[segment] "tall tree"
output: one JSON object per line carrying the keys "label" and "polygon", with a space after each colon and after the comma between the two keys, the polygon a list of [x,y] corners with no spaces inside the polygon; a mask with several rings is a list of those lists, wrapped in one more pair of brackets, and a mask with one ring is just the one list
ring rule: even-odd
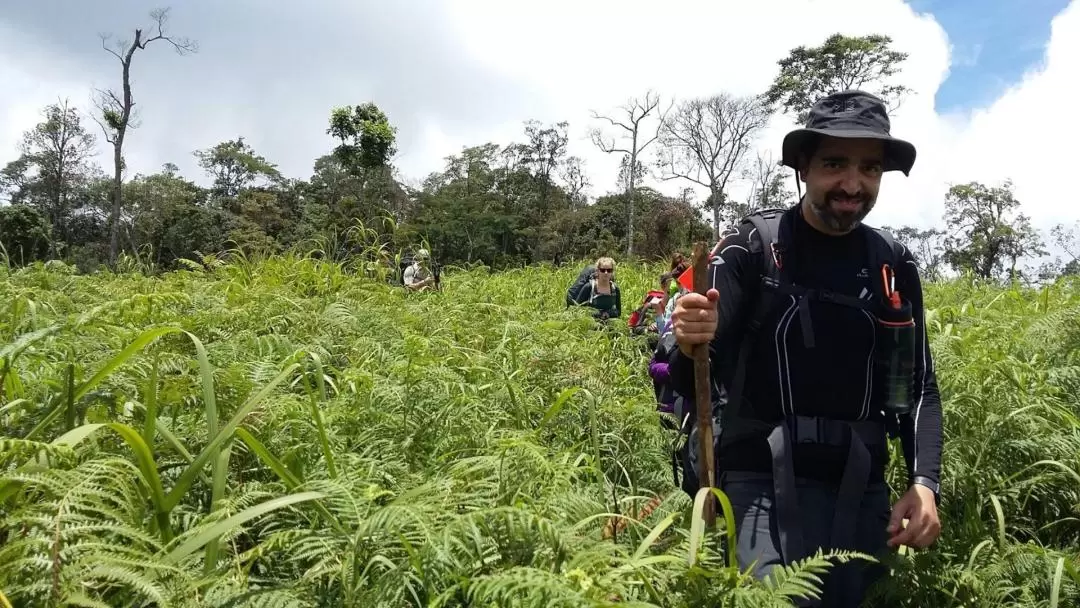
{"label": "tall tree", "polygon": [[180,55],[197,52],[197,44],[187,39],[169,36],[165,32],[169,9],[154,9],[150,14],[155,23],[147,34],[142,28],[135,28],[133,41],[120,41],[113,49],[108,46],[109,35],[102,35],[102,47],[120,61],[122,68],[122,91],[119,95],[112,89],[98,92],[97,104],[103,119],[98,121],[104,131],[106,140],[113,146],[114,173],[113,180],[113,199],[109,222],[110,241],[109,246],[109,264],[114,264],[118,254],[120,217],[122,206],[122,172],[124,164],[122,151],[128,129],[134,127],[131,121],[135,103],[132,93],[130,76],[132,60],[136,51],[145,49],[149,45],[158,41],[165,41]]}
{"label": "tall tree", "polygon": [[[616,143],[616,138],[607,136],[603,129],[597,128],[592,130],[590,134],[593,142],[604,153],[620,153],[624,155],[624,164],[635,169],[626,172],[625,193],[628,208],[627,255],[632,255],[634,236],[634,200],[638,175],[636,169],[640,164],[639,157],[652,143],[658,140],[668,110],[661,112],[657,109],[660,103],[660,96],[652,91],[647,91],[643,99],[633,98],[618,108],[622,113],[616,118],[599,114],[594,111],[592,115],[594,119],[608,122],[620,135],[620,140],[625,143]],[[646,133],[642,132],[642,122],[651,115],[658,117],[655,126]]]}
{"label": "tall tree", "polygon": [[351,107],[337,107],[332,110],[327,133],[341,141],[332,153],[343,165],[358,174],[387,166],[396,152],[396,128],[391,125],[387,116],[375,103],[369,102]]}
{"label": "tall tree", "polygon": [[332,151],[332,157],[352,176],[358,178],[360,185],[358,204],[366,208],[379,209],[379,214],[386,213],[400,220],[404,218],[409,198],[395,177],[391,161],[396,152],[397,129],[391,124],[387,115],[372,101],[354,106],[334,108],[331,113],[328,133],[342,142]]}
{"label": "tall tree", "polygon": [[585,161],[578,156],[571,156],[562,164],[560,175],[565,185],[565,189],[572,208],[577,209],[584,207],[587,202],[586,192],[591,185],[585,166]]}
{"label": "tall tree", "polygon": [[256,154],[253,148],[241,136],[234,140],[222,142],[209,149],[199,150],[193,153],[198,160],[198,165],[214,178],[214,193],[219,196],[232,197],[238,196],[241,190],[250,186],[261,177],[272,180],[280,179],[281,175],[275,165],[266,160],[263,156]]}
{"label": "tall tree", "polygon": [[[64,100],[56,104],[48,105],[43,112],[45,120],[26,132],[19,147],[21,155],[0,173],[0,186],[10,190],[9,198],[14,202],[28,203],[39,209],[48,220],[54,240],[65,241],[69,238],[67,230],[68,221],[75,206],[76,193],[88,185],[93,170],[92,156],[95,152],[95,138],[82,127],[79,112]],[[58,241],[52,241],[53,248],[52,255],[57,255]]]}
{"label": "tall tree", "polygon": [[20,155],[17,159],[10,162],[0,171],[0,195],[4,196],[9,204],[15,205],[27,202],[31,189],[32,177],[30,173],[32,166],[31,159],[24,155]]}
{"label": "tall tree", "polygon": [[882,228],[892,233],[896,239],[906,246],[920,267],[920,272],[925,279],[932,281],[942,277],[942,267],[945,261],[945,241],[947,234],[944,230],[937,228],[922,229],[914,226],[901,226],[897,227],[883,226]]}
{"label": "tall tree", "polygon": [[738,97],[723,93],[712,97],[692,99],[681,103],[672,117],[665,121],[661,133],[662,148],[658,163],[663,173],[662,180],[684,179],[709,189],[710,194],[707,206],[712,209],[714,230],[719,231],[721,222],[721,211],[726,199],[726,188],[731,178],[739,173],[746,153],[761,130],[767,125],[771,112],[769,106],[761,96]]}
{"label": "tall tree", "polygon": [[749,183],[750,187],[746,200],[742,201],[728,197],[724,199],[728,204],[721,209],[721,222],[727,225],[736,223],[742,218],[755,211],[768,208],[779,208],[789,205],[795,194],[786,188],[787,175],[782,165],[773,159],[772,154],[758,151],[754,159],[747,159],[747,166],[742,171],[742,179]]}
{"label": "tall tree", "polygon": [[544,128],[534,119],[525,122],[525,130],[529,143],[524,144],[522,161],[531,168],[539,190],[539,211],[548,211],[550,191],[554,183],[552,177],[556,169],[561,163],[567,152],[568,137],[567,130],[568,124],[565,120]]}
{"label": "tall tree", "polygon": [[909,56],[905,53],[891,49],[892,39],[885,35],[871,35],[851,38],[838,33],[830,36],[818,47],[799,46],[791,50],[788,56],[778,61],[780,71],[765,95],[770,104],[780,104],[784,111],[795,114],[797,122],[804,123],[810,108],[817,99],[835,92],[851,89],[864,89],[879,96],[894,108],[911,89],[889,81],[900,71],[900,66]]}
{"label": "tall tree", "polygon": [[747,211],[751,212],[757,209],[781,207],[791,199],[794,194],[785,187],[785,182],[789,175],[781,164],[773,158],[772,154],[758,151],[754,160],[746,171],[744,176],[750,181],[751,187],[747,202]]}
{"label": "tall tree", "polygon": [[1080,275],[1080,222],[1075,222],[1071,229],[1060,223],[1052,227],[1051,236],[1056,246],[1063,251],[1068,258],[1057,273],[1064,275]]}
{"label": "tall tree", "polygon": [[945,219],[950,236],[946,240],[945,260],[958,270],[969,270],[984,279],[1007,273],[1011,278],[1016,276],[1017,261],[1025,256],[1045,254],[1041,238],[1026,215],[1019,212],[1020,202],[1014,197],[1011,180],[1006,180],[1002,186],[990,187],[977,182],[955,185],[949,189],[945,202]]}
{"label": "tall tree", "polygon": [[[617,187],[623,192],[628,192],[630,183],[640,184],[647,172],[645,165],[640,160],[635,163],[633,171],[631,171],[630,159],[630,155],[624,154],[620,160],[619,171],[617,175],[616,182]],[[640,189],[640,185],[635,185],[634,190]]]}

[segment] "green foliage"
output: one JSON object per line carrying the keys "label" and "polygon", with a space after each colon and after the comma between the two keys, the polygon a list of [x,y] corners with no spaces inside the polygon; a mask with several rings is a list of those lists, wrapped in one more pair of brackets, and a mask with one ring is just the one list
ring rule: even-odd
{"label": "green foliage", "polygon": [[[11,203],[29,205],[45,217],[51,228],[51,238],[45,242],[50,248],[57,249],[61,241],[73,241],[72,215],[85,204],[80,195],[96,175],[91,158],[96,152],[95,137],[85,129],[78,111],[66,101],[46,106],[42,112],[44,120],[25,133],[19,147],[20,157],[6,166],[0,174],[0,191],[7,191]],[[29,232],[25,238],[34,238]]]}
{"label": "green foliage", "polygon": [[883,228],[892,232],[896,239],[903,243],[912,254],[919,266],[922,276],[928,280],[935,281],[941,278],[945,263],[945,231],[935,228],[923,229],[911,226],[893,227],[883,226]]}
{"label": "green foliage", "polygon": [[[387,245],[374,230],[357,226],[350,239],[362,251],[346,264],[289,253],[268,258],[206,255],[152,279],[137,272],[86,276],[43,264],[5,271],[0,330],[8,345],[0,349],[0,588],[12,605],[299,606],[659,606],[783,606],[814,592],[832,564],[865,556],[824,553],[757,583],[725,562],[730,529],[719,511],[716,531],[704,531],[698,505],[672,485],[667,450],[672,439],[656,420],[645,346],[617,321],[599,326],[584,311],[563,308],[563,293],[578,267],[533,266],[493,275],[484,267],[445,269],[442,292],[415,294],[393,287],[379,271]],[[875,591],[876,605],[993,607],[1068,606],[1080,601],[1076,547],[1080,539],[1080,364],[1080,284],[1064,279],[1040,291],[982,285],[966,280],[928,286],[928,323],[945,403],[943,535],[933,550],[890,555],[891,579]],[[626,293],[642,293],[662,269],[623,262],[617,276]],[[896,445],[889,477],[900,488],[904,464]]]}
{"label": "green foliage", "polygon": [[209,149],[196,151],[193,155],[198,159],[198,163],[214,180],[214,191],[218,196],[236,197],[244,189],[250,186],[257,178],[262,177],[273,180],[282,178],[276,167],[254,151],[252,147],[244,142],[244,137],[239,137],[235,140],[223,142]]}
{"label": "green foliage", "polygon": [[6,262],[21,265],[45,258],[51,241],[51,226],[45,216],[36,209],[24,204],[0,207],[0,246]]}
{"label": "green foliage", "polygon": [[1017,261],[1025,256],[1045,254],[1041,237],[1031,224],[1027,215],[1019,212],[1020,203],[1013,194],[1011,180],[1006,180],[1000,187],[989,187],[977,182],[955,185],[950,188],[945,201],[945,219],[950,235],[947,239],[946,259],[957,269],[971,272],[983,278],[1011,278],[1017,275]]}
{"label": "green foliage", "polygon": [[385,166],[395,153],[396,128],[391,125],[387,116],[378,106],[371,102],[351,107],[340,107],[332,109],[328,134],[341,140],[341,144],[335,149],[334,154],[345,165],[356,170],[364,169],[368,170]]}
{"label": "green foliage", "polygon": [[800,46],[791,50],[788,56],[778,62],[780,70],[764,97],[772,104],[778,104],[785,111],[794,114],[798,123],[805,123],[809,110],[817,99],[832,93],[850,89],[862,89],[874,93],[895,107],[901,98],[911,91],[906,87],[888,81],[900,72],[900,64],[907,59],[908,54],[890,49],[893,40],[887,35],[845,36],[838,33],[827,38],[819,47]]}

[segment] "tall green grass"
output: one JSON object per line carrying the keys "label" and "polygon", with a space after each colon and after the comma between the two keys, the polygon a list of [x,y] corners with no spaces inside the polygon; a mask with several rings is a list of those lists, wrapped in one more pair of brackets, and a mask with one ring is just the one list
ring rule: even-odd
{"label": "tall green grass", "polygon": [[[761,584],[733,568],[721,549],[731,540],[722,516],[715,531],[702,531],[693,500],[672,486],[668,453],[671,437],[656,422],[645,342],[626,333],[625,316],[663,269],[620,265],[624,318],[601,328],[581,310],[565,310],[563,295],[579,269],[541,266],[492,274],[484,268],[446,269],[442,293],[410,294],[383,281],[377,266],[290,255],[255,260],[233,255],[153,278],[134,272],[82,276],[56,264],[0,272],[0,605],[29,606],[447,606],[782,606],[813,589],[830,564],[856,555],[822,556]],[[1067,282],[1039,291],[1006,290],[959,281],[929,287],[930,327],[946,408],[942,539],[932,550],[893,555],[891,580],[877,590],[882,606],[1067,606],[1080,604],[1080,405],[1080,294]],[[890,477],[900,487],[902,462],[897,449]]]}

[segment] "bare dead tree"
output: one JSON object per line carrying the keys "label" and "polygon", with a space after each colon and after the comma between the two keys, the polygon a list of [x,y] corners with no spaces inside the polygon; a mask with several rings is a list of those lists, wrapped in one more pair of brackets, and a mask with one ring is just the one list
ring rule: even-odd
{"label": "bare dead tree", "polygon": [[784,187],[784,180],[791,175],[787,172],[782,164],[774,158],[771,152],[765,153],[758,151],[754,160],[745,174],[751,182],[751,191],[747,202],[748,212],[761,208],[782,206],[788,198],[795,195]]}
{"label": "bare dead tree", "polygon": [[114,166],[112,208],[109,219],[110,231],[109,262],[113,266],[118,255],[120,218],[122,206],[122,173],[124,165],[122,151],[128,129],[136,127],[132,122],[132,114],[135,103],[132,93],[130,77],[131,62],[136,51],[144,49],[150,44],[159,41],[167,42],[180,55],[197,52],[197,43],[185,38],[178,38],[165,34],[169,8],[151,10],[150,16],[156,23],[145,33],[142,27],[134,30],[134,39],[130,41],[120,41],[111,48],[108,44],[109,34],[100,35],[103,49],[117,58],[122,65],[122,93],[118,94],[112,89],[98,90],[95,102],[101,116],[95,118],[105,135],[105,139],[113,146]]}
{"label": "bare dead tree", "polygon": [[783,207],[795,194],[785,187],[785,180],[789,175],[784,168],[773,156],[771,152],[763,153],[758,149],[753,159],[747,158],[742,173],[742,179],[749,183],[750,189],[745,201],[728,200],[720,214],[722,223],[732,223],[759,209]]}
{"label": "bare dead tree", "polygon": [[733,175],[737,175],[743,164],[744,156],[761,130],[767,125],[772,110],[761,96],[738,97],[722,93],[711,97],[693,99],[681,103],[674,116],[665,121],[661,134],[662,151],[658,163],[664,180],[683,179],[710,189],[708,205],[712,210],[714,230],[720,231],[720,211],[726,200],[726,188]]}
{"label": "bare dead tree", "polygon": [[[634,197],[636,190],[636,179],[640,156],[648,146],[659,139],[661,130],[670,107],[662,112],[657,111],[660,101],[660,96],[652,91],[647,91],[643,99],[633,98],[619,108],[626,117],[618,119],[592,112],[593,120],[605,120],[614,128],[621,132],[621,140],[628,143],[616,144],[616,138],[607,136],[601,128],[595,128],[590,133],[593,143],[604,153],[621,153],[627,156],[629,168],[625,194],[627,198],[629,212],[627,238],[627,255],[631,255],[633,246],[634,210]],[[646,133],[642,133],[642,122],[653,112],[658,112],[656,127]]]}
{"label": "bare dead tree", "polygon": [[773,176],[779,172],[779,168],[773,159],[771,151],[763,154],[759,149],[756,154],[755,158],[743,172],[743,177],[750,182],[750,191],[746,203],[748,208],[755,208],[763,194],[768,188]]}
{"label": "bare dead tree", "polygon": [[559,173],[565,185],[566,192],[572,208],[583,208],[586,202],[586,191],[591,185],[585,167],[585,161],[577,156],[570,156],[562,165]]}

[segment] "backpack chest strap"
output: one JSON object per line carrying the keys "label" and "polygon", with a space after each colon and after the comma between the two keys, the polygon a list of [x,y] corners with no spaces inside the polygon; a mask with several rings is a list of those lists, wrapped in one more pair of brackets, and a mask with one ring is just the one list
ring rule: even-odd
{"label": "backpack chest strap", "polygon": [[795,284],[781,282],[773,276],[762,276],[762,288],[768,290],[797,298],[800,321],[805,348],[814,348],[815,343],[814,334],[809,307],[809,301],[815,301],[832,303],[868,311],[873,310],[873,302],[822,288],[810,288]]}
{"label": "backpack chest strap", "polygon": [[808,300],[833,303],[869,311],[874,309],[873,301],[859,298],[824,288],[810,288],[800,285],[781,282],[773,277],[763,276],[762,281],[763,287],[784,295],[793,296],[800,300]]}

